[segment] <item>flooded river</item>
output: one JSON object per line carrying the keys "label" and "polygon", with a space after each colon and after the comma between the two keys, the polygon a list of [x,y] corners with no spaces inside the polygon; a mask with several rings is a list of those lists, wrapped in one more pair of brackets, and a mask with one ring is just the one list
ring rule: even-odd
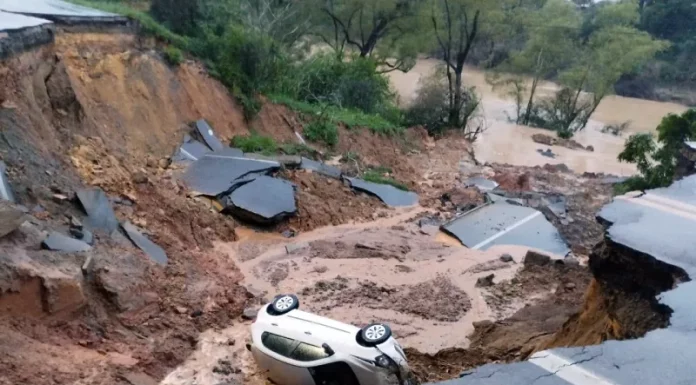
{"label": "flooded river", "polygon": [[[551,148],[556,155],[555,159],[542,156],[536,150],[549,148],[532,141],[531,136],[536,133],[550,134],[548,130],[538,129],[510,123],[508,117],[514,115],[515,106],[513,102],[500,92],[494,91],[485,79],[485,72],[479,69],[468,67],[464,73],[464,83],[470,86],[474,86],[482,101],[480,113],[486,122],[488,129],[475,143],[475,153],[479,161],[531,166],[549,163],[554,164],[564,163],[576,172],[601,172],[625,176],[634,174],[636,170],[634,165],[618,162],[617,156],[623,148],[624,141],[633,132],[654,132],[662,117],[669,113],[681,113],[688,108],[682,105],[629,98],[613,95],[605,98],[600,105],[585,129],[573,138],[585,146],[592,145],[596,151],[573,150],[557,146]],[[405,105],[413,101],[420,79],[435,71],[440,62],[433,59],[423,59],[418,61],[414,69],[407,73],[394,72],[389,74],[394,88],[399,95],[400,103]],[[631,121],[629,128],[619,137],[600,132],[606,124],[621,123]],[[550,94],[558,87],[554,84],[547,82],[540,86],[541,94]]]}

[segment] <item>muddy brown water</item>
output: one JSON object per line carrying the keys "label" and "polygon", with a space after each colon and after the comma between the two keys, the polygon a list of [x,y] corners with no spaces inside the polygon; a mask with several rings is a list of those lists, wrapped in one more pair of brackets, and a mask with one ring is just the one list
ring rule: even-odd
{"label": "muddy brown water", "polygon": [[[627,176],[635,174],[636,169],[633,165],[619,162],[617,158],[627,137],[636,132],[654,132],[661,119],[668,113],[681,113],[688,108],[683,105],[630,98],[613,95],[605,98],[593,115],[586,129],[575,135],[575,139],[585,146],[592,145],[596,151],[573,150],[557,146],[550,148],[557,155],[554,159],[543,156],[536,149],[546,149],[550,147],[533,142],[530,137],[536,133],[550,134],[548,130],[538,129],[510,123],[509,118],[514,112],[514,103],[499,90],[495,90],[485,81],[486,72],[469,66],[464,73],[464,81],[466,85],[475,87],[483,102],[479,112],[489,129],[475,142],[475,151],[477,159],[482,162],[506,163],[515,165],[528,166],[563,163],[576,172],[602,172],[616,175]],[[409,73],[394,72],[390,74],[393,87],[399,96],[401,105],[407,105],[413,101],[421,78],[435,72],[441,62],[433,59],[421,59]],[[623,123],[630,120],[630,127],[620,136],[602,133],[601,129],[607,124]],[[558,87],[554,83],[546,82],[540,86],[540,95],[549,95]]]}

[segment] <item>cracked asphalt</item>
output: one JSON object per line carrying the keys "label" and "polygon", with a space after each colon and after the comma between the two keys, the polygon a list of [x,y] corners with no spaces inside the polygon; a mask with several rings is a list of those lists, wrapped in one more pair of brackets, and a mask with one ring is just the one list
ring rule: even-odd
{"label": "cracked asphalt", "polygon": [[[459,378],[438,383],[442,385],[677,385],[696,384],[696,296],[696,281],[689,280],[658,296],[658,300],[673,310],[668,328],[653,330],[640,339],[617,341],[607,341],[599,345],[548,350],[533,355],[528,361],[509,364],[489,364],[464,373]],[[606,234],[612,241],[647,254],[661,261],[681,268],[691,277],[696,276],[696,175],[683,179],[666,188],[651,190],[637,197],[618,197],[603,208],[599,216],[610,224]]]}

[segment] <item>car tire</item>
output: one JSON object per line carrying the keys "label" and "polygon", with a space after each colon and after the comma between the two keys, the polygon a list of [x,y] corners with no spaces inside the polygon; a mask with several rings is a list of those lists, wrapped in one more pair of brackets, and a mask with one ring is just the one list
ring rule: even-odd
{"label": "car tire", "polygon": [[273,311],[274,315],[280,315],[285,314],[295,309],[299,308],[299,300],[296,295],[289,294],[287,295],[280,295],[275,298],[272,302],[270,306]]}
{"label": "car tire", "polygon": [[373,346],[378,345],[385,342],[391,337],[392,333],[391,329],[388,325],[380,323],[373,323],[362,328],[360,332],[360,336],[362,340],[365,344],[369,346]]}

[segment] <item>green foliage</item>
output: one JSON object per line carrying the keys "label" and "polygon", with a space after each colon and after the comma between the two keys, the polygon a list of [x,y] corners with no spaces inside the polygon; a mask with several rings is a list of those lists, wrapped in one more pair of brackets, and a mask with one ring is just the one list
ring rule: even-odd
{"label": "green foliage", "polygon": [[176,33],[184,35],[193,35],[198,27],[198,22],[201,16],[201,0],[152,0],[150,14],[167,28]]}
{"label": "green foliage", "polygon": [[321,117],[314,120],[304,127],[303,133],[306,139],[313,142],[322,142],[331,147],[335,146],[338,142],[338,131],[335,123],[331,122],[327,119]]}
{"label": "green foliage", "polygon": [[298,112],[315,117],[323,115],[331,122],[343,124],[348,128],[367,128],[376,133],[390,136],[399,134],[403,132],[404,128],[399,125],[387,120],[378,114],[367,114],[361,111],[342,108],[324,103],[320,103],[314,104],[297,100],[281,94],[272,94],[268,96],[270,101],[276,103],[285,105],[289,108]]}
{"label": "green foliage", "polygon": [[319,54],[295,66],[293,76],[286,81],[283,92],[299,100],[314,103],[323,102],[350,109],[357,109],[367,113],[377,113],[390,106],[393,96],[390,92],[388,79],[377,71],[377,62],[369,58],[355,58],[349,61],[341,60],[332,55]]}
{"label": "green foliage", "polygon": [[398,181],[389,176],[386,176],[384,172],[382,172],[378,169],[368,169],[363,173],[362,178],[366,181],[375,183],[382,184],[390,185],[404,191],[409,191],[408,187],[405,184]]}
{"label": "green foliage", "polygon": [[680,115],[670,114],[664,117],[657,129],[658,133],[657,143],[651,134],[645,133],[634,134],[626,141],[624,149],[617,158],[622,161],[636,164],[641,176],[624,183],[618,190],[633,189],[639,187],[643,189],[661,187],[669,185],[674,179],[679,152],[685,141],[696,140],[696,110],[691,109]]}
{"label": "green foliage", "polygon": [[440,133],[447,129],[457,129],[462,130],[466,133],[471,132],[472,119],[479,105],[479,100],[473,88],[463,88],[462,93],[462,101],[459,114],[461,120],[459,125],[451,123],[449,119],[451,114],[449,88],[441,73],[437,73],[432,76],[421,79],[415,100],[406,112],[405,117],[406,122],[409,126],[422,125],[431,133]]}
{"label": "green foliage", "polygon": [[165,60],[171,65],[176,66],[180,65],[184,61],[184,56],[183,52],[179,49],[173,46],[169,46],[164,49],[163,53]]}
{"label": "green foliage", "polygon": [[287,155],[292,155],[301,156],[312,159],[316,159],[318,152],[312,148],[304,144],[298,143],[285,143],[280,145],[280,152]]}
{"label": "green foliage", "polygon": [[278,146],[274,139],[270,137],[266,137],[257,134],[253,134],[249,136],[236,136],[232,138],[230,146],[241,149],[244,153],[260,153],[266,155],[270,155],[277,152]]}

